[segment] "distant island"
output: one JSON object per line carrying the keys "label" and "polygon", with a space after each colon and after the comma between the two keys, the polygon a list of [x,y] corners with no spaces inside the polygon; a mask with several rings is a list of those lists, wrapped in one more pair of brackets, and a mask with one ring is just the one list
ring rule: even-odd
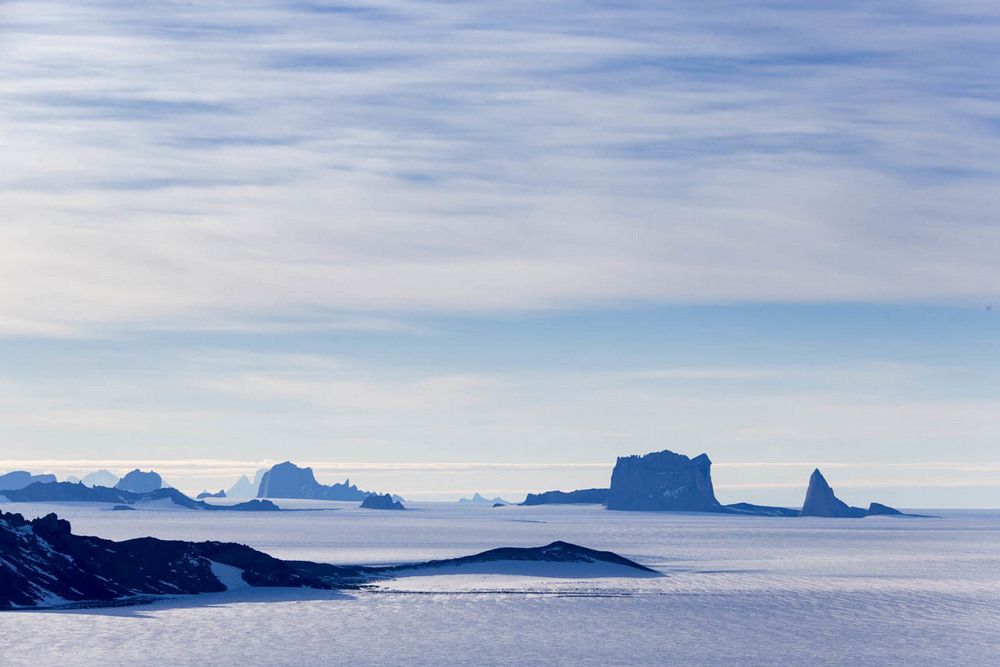
{"label": "distant island", "polygon": [[288,460],[273,466],[262,475],[257,494],[257,498],[278,498],[349,501],[363,501],[372,494],[351,484],[349,478],[345,482],[331,485],[320,484],[315,478],[312,468],[301,468]]}
{"label": "distant island", "polygon": [[506,547],[464,557],[386,567],[342,566],[304,561],[283,561],[241,544],[218,542],[190,542],[146,537],[119,542],[71,533],[70,523],[51,514],[29,521],[19,514],[0,512],[0,549],[3,553],[5,574],[0,591],[0,609],[117,605],[150,602],[157,596],[223,592],[233,585],[327,589],[353,589],[370,582],[418,571],[431,572],[445,568],[479,567],[492,563],[505,563],[510,567],[530,562],[550,563],[557,570],[570,564],[616,569],[620,576],[657,576],[656,571],[609,551],[598,551],[564,542],[554,542],[543,547],[523,548]]}
{"label": "distant island", "polygon": [[406,510],[405,506],[399,501],[394,499],[392,495],[388,494],[371,494],[361,503],[360,507],[364,509],[387,510]]}
{"label": "distant island", "polygon": [[37,482],[22,489],[0,491],[0,500],[5,498],[11,502],[93,502],[135,507],[150,506],[164,506],[195,510],[228,511],[279,511],[279,507],[269,500],[254,500],[230,505],[212,504],[190,498],[178,490],[170,487],[159,488],[153,491],[138,493],[115,488],[99,487],[89,487],[82,483],[58,482],[43,483]]}
{"label": "distant island", "polygon": [[802,509],[757,505],[743,502],[723,505],[716,498],[711,477],[711,459],[703,453],[693,458],[667,450],[642,455],[619,457],[612,471],[610,487],[568,491],[551,491],[528,495],[522,505],[535,505],[577,503],[604,504],[608,510],[627,511],[700,512],[745,515],[786,517],[808,516],[854,518],[879,515],[890,516],[923,516],[907,514],[881,503],[871,503],[868,509],[850,507],[837,498],[818,469],[812,473]]}

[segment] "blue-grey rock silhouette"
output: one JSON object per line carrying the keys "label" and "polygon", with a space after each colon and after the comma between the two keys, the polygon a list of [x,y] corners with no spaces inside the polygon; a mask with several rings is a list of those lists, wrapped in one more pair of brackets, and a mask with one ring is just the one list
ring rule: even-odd
{"label": "blue-grey rock silhouette", "polygon": [[498,504],[505,505],[510,503],[502,498],[496,497],[489,499],[483,496],[476,491],[471,498],[461,498],[457,501],[462,504],[485,505],[489,505],[493,506]]}
{"label": "blue-grey rock silhouette", "polygon": [[928,518],[924,515],[908,514],[883,504],[872,502],[867,509],[849,506],[838,498],[818,468],[813,471],[810,477],[809,483],[800,516],[809,517],[850,518],[860,518],[877,515]]}
{"label": "blue-grey rock silhouette", "polygon": [[270,468],[262,477],[257,494],[257,498],[285,498],[354,501],[362,501],[372,493],[360,490],[348,480],[331,485],[324,485],[317,482],[312,469],[299,467],[287,460]]}
{"label": "blue-grey rock silhouette", "polygon": [[146,537],[117,542],[96,537],[72,534],[70,523],[52,514],[29,521],[19,514],[0,512],[0,552],[5,566],[0,570],[0,609],[135,604],[152,601],[154,596],[223,592],[227,587],[213,569],[214,563],[239,568],[242,581],[253,587],[304,587],[320,589],[352,589],[373,581],[392,577],[405,570],[417,568],[428,569],[503,561],[566,563],[608,563],[636,571],[637,576],[655,573],[645,566],[608,551],[598,551],[560,541],[536,548],[501,548],[459,558],[387,567],[342,566],[304,561],[283,561],[241,544],[218,542],[187,542]]}
{"label": "blue-grey rock silhouette", "polygon": [[606,503],[609,510],[724,512],[724,508],[715,497],[710,473],[711,461],[704,453],[692,459],[684,455],[665,450],[641,456],[619,457],[612,473],[611,484]]}
{"label": "blue-grey rock silhouette", "polygon": [[213,493],[206,490],[198,494],[196,497],[199,500],[207,498],[227,498],[226,490],[221,489],[218,491]]}
{"label": "blue-grey rock silhouette", "polygon": [[528,506],[551,504],[605,504],[609,490],[604,488],[592,488],[571,491],[567,492],[556,490],[535,494],[529,493],[521,505]]}
{"label": "blue-grey rock silhouette", "polygon": [[145,493],[157,490],[163,487],[162,477],[154,471],[142,471],[138,469],[134,469],[121,478],[115,485],[116,489],[137,493]]}
{"label": "blue-grey rock silhouette", "polygon": [[34,483],[53,483],[57,481],[56,475],[46,474],[35,475],[27,471],[19,470],[0,475],[0,491],[22,489]]}
{"label": "blue-grey rock silhouette", "polygon": [[395,500],[391,494],[371,494],[364,499],[360,506],[360,508],[382,510],[404,510],[406,509],[402,502]]}
{"label": "blue-grey rock silhouette", "polygon": [[2,495],[12,502],[91,502],[138,506],[151,503],[164,504],[195,510],[238,511],[276,511],[281,508],[269,501],[256,499],[231,505],[212,504],[192,499],[176,489],[167,487],[144,493],[136,493],[116,488],[96,487],[88,487],[81,483],[56,482],[54,483],[36,483],[22,489],[4,491]]}

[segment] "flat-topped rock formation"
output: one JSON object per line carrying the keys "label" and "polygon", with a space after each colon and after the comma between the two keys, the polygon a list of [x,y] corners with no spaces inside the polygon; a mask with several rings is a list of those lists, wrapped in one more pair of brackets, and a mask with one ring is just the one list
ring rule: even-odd
{"label": "flat-topped rock formation", "polygon": [[135,493],[128,491],[103,487],[88,487],[82,483],[57,482],[55,483],[36,483],[22,489],[0,492],[0,498],[6,498],[12,502],[84,502],[107,503],[140,507],[147,506],[156,506],[177,507],[195,510],[248,511],[276,511],[281,508],[268,500],[256,500],[230,505],[216,505],[192,499],[176,489],[167,487],[144,493]]}
{"label": "flat-topped rock formation", "polygon": [[590,489],[583,489],[566,492],[557,490],[534,494],[529,493],[521,505],[528,506],[551,504],[605,504],[609,490],[605,488],[592,488]]}
{"label": "flat-topped rock formation", "polygon": [[227,498],[226,490],[221,489],[218,491],[213,493],[206,490],[198,494],[196,497],[199,500],[207,498]]}
{"label": "flat-topped rock formation", "polygon": [[116,489],[137,493],[146,493],[160,489],[163,485],[161,476],[154,471],[142,471],[138,469],[134,469],[121,478],[115,485]]}
{"label": "flat-topped rock formation", "polygon": [[362,501],[372,493],[360,490],[348,480],[331,485],[323,485],[316,481],[312,468],[300,468],[289,461],[272,466],[262,477],[257,494],[257,498],[285,498],[352,501]]}
{"label": "flat-topped rock formation", "polygon": [[392,495],[388,494],[371,494],[365,498],[360,507],[365,509],[386,510],[406,510],[405,506],[399,501],[394,499]]}
{"label": "flat-topped rock formation", "polygon": [[96,537],[73,535],[70,524],[53,514],[28,521],[22,515],[0,512],[0,553],[4,554],[0,573],[0,609],[137,604],[161,597],[226,591],[236,567],[237,585],[331,589],[351,589],[415,569],[432,570],[445,567],[494,562],[545,562],[557,567],[573,563],[611,564],[645,577],[656,572],[612,552],[593,550],[563,542],[532,548],[501,548],[466,557],[389,567],[342,566],[304,561],[284,561],[237,543],[172,541],[147,537],[117,542]]}
{"label": "flat-topped rock formation", "polygon": [[725,511],[715,496],[710,473],[711,461],[705,453],[693,458],[665,450],[641,456],[619,457],[612,473],[611,484],[606,503],[610,510],[639,510],[714,512]]}
{"label": "flat-topped rock formation", "polygon": [[53,483],[57,481],[56,475],[46,474],[35,475],[30,472],[19,470],[0,475],[0,491],[22,489],[34,483]]}

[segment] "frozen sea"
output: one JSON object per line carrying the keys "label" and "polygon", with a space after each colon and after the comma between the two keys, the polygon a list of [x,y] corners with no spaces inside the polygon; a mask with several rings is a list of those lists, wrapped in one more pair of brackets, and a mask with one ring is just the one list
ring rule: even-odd
{"label": "frozen sea", "polygon": [[53,511],[73,522],[74,532],[118,539],[148,535],[189,540],[239,541],[279,557],[341,563],[398,563],[464,555],[500,546],[538,546],[558,539],[617,552],[666,574],[659,578],[569,578],[472,574],[405,577],[368,590],[337,593],[280,589],[243,589],[128,608],[0,613],[0,664],[7,665],[459,665],[997,665],[1000,658],[1000,511],[933,511],[940,519],[807,519],[609,512],[596,506],[480,507],[445,503],[412,503],[410,512],[361,511],[355,504],[280,502],[303,511],[276,514],[216,513],[162,510],[113,512],[104,507],[76,504],[5,504],[3,509],[33,516]]}

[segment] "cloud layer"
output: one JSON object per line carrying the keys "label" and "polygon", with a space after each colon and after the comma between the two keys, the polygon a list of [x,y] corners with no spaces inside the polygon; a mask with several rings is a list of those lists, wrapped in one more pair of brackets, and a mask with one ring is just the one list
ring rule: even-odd
{"label": "cloud layer", "polygon": [[503,3],[377,2],[354,6],[325,2],[32,2],[0,3],[0,95],[0,333],[74,335],[124,328],[380,327],[413,312],[499,312],[643,302],[989,300],[998,296],[1000,231],[996,222],[1000,102],[998,11],[990,3],[847,3],[825,8],[780,2],[747,8],[743,2]]}

